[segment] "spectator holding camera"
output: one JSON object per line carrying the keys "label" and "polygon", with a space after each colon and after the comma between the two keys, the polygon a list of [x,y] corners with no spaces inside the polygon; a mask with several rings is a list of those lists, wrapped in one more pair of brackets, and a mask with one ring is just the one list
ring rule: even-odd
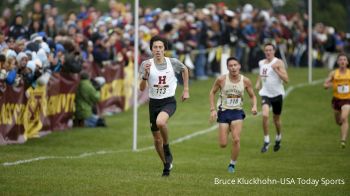
{"label": "spectator holding camera", "polygon": [[85,72],[82,72],[80,75],[81,79],[77,90],[76,93],[75,106],[76,104],[75,121],[78,126],[79,126],[89,127],[106,126],[104,120],[104,119],[93,113],[93,108],[100,98],[100,94],[98,90],[94,87],[92,83],[89,79],[89,75]]}

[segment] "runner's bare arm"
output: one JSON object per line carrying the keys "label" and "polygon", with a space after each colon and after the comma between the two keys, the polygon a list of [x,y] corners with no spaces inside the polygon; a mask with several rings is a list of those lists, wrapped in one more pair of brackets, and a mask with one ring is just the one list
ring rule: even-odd
{"label": "runner's bare arm", "polygon": [[249,78],[244,77],[244,82],[245,88],[250,98],[251,103],[252,107],[251,111],[253,115],[256,115],[257,113],[257,101],[252,85],[251,80],[250,82]]}
{"label": "runner's bare arm", "polygon": [[323,86],[324,86],[325,89],[329,89],[327,88],[331,87],[334,76],[334,73],[336,72],[332,71],[331,71],[325,81]]}

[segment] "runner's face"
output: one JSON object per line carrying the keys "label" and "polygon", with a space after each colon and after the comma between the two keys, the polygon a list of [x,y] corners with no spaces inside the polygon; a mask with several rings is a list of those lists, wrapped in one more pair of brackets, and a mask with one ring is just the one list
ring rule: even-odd
{"label": "runner's face", "polygon": [[348,60],[346,56],[339,56],[337,62],[337,64],[341,67],[347,67],[348,63]]}
{"label": "runner's face", "polygon": [[227,67],[229,72],[232,76],[235,76],[239,74],[240,72],[241,65],[235,60],[230,60],[228,63]]}
{"label": "runner's face", "polygon": [[162,58],[163,56],[164,58],[164,52],[165,48],[164,47],[164,43],[161,41],[155,41],[152,46],[152,50],[153,56],[157,58],[158,59]]}
{"label": "runner's face", "polygon": [[268,59],[272,59],[274,57],[275,51],[273,47],[274,46],[268,45],[267,46],[266,45],[264,49],[265,57]]}

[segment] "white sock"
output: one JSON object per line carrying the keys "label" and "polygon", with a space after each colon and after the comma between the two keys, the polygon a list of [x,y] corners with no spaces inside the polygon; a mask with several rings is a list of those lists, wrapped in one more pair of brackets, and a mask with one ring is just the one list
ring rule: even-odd
{"label": "white sock", "polygon": [[278,136],[277,134],[275,139],[277,140],[275,141],[281,141],[282,137],[280,133]]}
{"label": "white sock", "polygon": [[270,141],[269,135],[265,135],[264,137],[264,141],[265,143],[269,143]]}
{"label": "white sock", "polygon": [[235,165],[236,161],[231,160],[230,163],[230,164]]}

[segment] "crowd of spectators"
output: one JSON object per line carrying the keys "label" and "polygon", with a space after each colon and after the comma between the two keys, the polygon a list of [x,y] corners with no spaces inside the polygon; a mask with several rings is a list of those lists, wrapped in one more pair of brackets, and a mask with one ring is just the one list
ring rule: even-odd
{"label": "crowd of spectators", "polygon": [[[34,88],[38,85],[46,85],[52,73],[59,72],[79,73],[83,68],[81,62],[86,61],[103,66],[112,61],[120,62],[124,65],[128,66],[128,61],[133,59],[134,35],[133,14],[131,4],[110,0],[108,12],[104,13],[91,6],[81,5],[80,11],[71,11],[59,10],[55,5],[47,4],[42,4],[38,1],[34,3],[31,11],[25,14],[19,10],[15,11],[8,9],[3,10],[0,23],[0,95],[9,86],[23,85]],[[257,67],[257,63],[263,54],[260,46],[267,41],[275,43],[278,47],[279,54],[289,65],[300,66],[307,66],[307,16],[299,13],[289,14],[274,13],[273,9],[267,10],[258,9],[249,4],[234,9],[223,3],[211,4],[198,8],[193,3],[189,2],[185,4],[179,4],[170,10],[164,10],[160,8],[140,7],[139,45],[141,61],[150,56],[149,41],[152,36],[159,35],[167,39],[169,54],[174,57],[187,56],[193,65],[192,77],[201,80],[220,73],[219,57],[223,50],[230,50],[230,54],[236,56],[243,66],[243,71],[250,71]],[[319,23],[313,26],[314,66],[324,66],[332,69],[335,62],[334,54],[347,50],[349,43],[347,33],[338,31],[332,27]]]}

